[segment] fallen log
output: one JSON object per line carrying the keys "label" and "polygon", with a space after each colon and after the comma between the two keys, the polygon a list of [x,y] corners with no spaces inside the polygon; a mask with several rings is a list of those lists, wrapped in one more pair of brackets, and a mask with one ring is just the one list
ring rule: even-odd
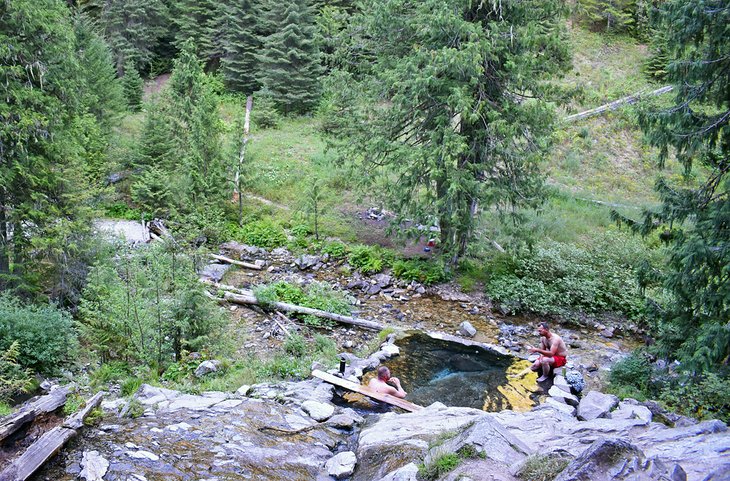
{"label": "fallen log", "polygon": [[209,279],[201,278],[200,277],[199,282],[216,288],[223,291],[227,291],[247,296],[252,296],[254,295],[252,290],[241,289],[230,285],[226,284],[219,283]]}
{"label": "fallen log", "polygon": [[563,119],[567,122],[569,122],[597,115],[609,110],[614,110],[625,104],[633,104],[643,97],[660,95],[674,90],[672,86],[666,86],[647,93],[637,93],[617,100],[593,109],[568,116]]}
{"label": "fallen log", "polygon": [[88,415],[100,402],[105,393],[99,392],[88,401],[82,410],[66,419],[62,425],[54,428],[43,435],[34,443],[19,457],[12,461],[10,465],[0,473],[0,481],[25,481],[46,462],[54,456],[63,446],[69,440],[77,434],[77,430],[83,425],[83,421]]}
{"label": "fallen log", "polygon": [[255,270],[262,270],[265,264],[265,261],[257,261],[254,264],[246,262],[236,260],[223,256],[211,253],[209,256],[219,261]]}
{"label": "fallen log", "polygon": [[[382,330],[384,326],[376,322],[358,318],[342,315],[311,308],[280,302],[275,302],[270,305],[272,309],[286,312],[316,316],[345,324],[353,325],[364,328],[378,331]],[[230,292],[224,292],[224,299],[230,302],[243,305],[261,305],[253,294],[247,295]]]}
{"label": "fallen log", "polygon": [[18,430],[24,425],[35,420],[40,415],[52,412],[65,404],[69,390],[64,387],[59,387],[48,394],[41,397],[37,400],[26,406],[15,413],[7,416],[0,421],[0,442],[10,436]]}

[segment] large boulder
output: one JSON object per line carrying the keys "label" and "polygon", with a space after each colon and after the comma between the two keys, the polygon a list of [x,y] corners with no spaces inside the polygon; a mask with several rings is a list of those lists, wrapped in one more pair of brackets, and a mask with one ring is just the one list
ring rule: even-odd
{"label": "large boulder", "polygon": [[640,449],[627,441],[619,439],[601,439],[596,441],[577,458],[570,463],[558,476],[554,481],[616,481],[620,480],[643,481],[686,481],[686,475],[680,466],[676,465],[670,468],[658,459],[647,460]]}
{"label": "large boulder", "polygon": [[486,414],[482,410],[456,407],[447,407],[440,403],[435,403],[426,408],[413,413],[402,414],[388,413],[381,416],[378,421],[364,428],[360,435],[356,453],[359,462],[351,481],[370,481],[379,479],[411,462],[420,463],[428,453],[430,443],[442,437],[444,432],[461,432]]}
{"label": "large boulder", "polygon": [[334,413],[335,408],[330,404],[326,403],[322,403],[314,400],[307,400],[302,404],[302,408],[304,412],[308,414],[311,418],[319,422],[324,421],[330,418]]}
{"label": "large boulder", "polygon": [[619,402],[617,396],[602,393],[595,391],[589,391],[580,401],[577,414],[578,419],[586,421],[589,420],[606,417],[611,410],[616,407]]}
{"label": "large boulder", "polygon": [[102,481],[109,467],[110,463],[97,451],[84,451],[81,463],[82,469],[79,476],[86,481]]}
{"label": "large boulder", "polygon": [[218,371],[218,367],[220,366],[221,362],[217,360],[206,360],[199,364],[199,366],[195,369],[194,374],[196,377],[200,378],[208,374],[213,373]]}

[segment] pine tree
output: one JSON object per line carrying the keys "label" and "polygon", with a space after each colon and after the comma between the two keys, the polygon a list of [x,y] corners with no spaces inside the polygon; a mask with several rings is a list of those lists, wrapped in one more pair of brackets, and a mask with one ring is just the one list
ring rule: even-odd
{"label": "pine tree", "polygon": [[441,244],[455,265],[472,238],[479,209],[508,210],[517,206],[535,206],[541,199],[542,178],[537,165],[548,148],[554,112],[544,100],[549,92],[543,80],[566,67],[568,57],[562,24],[563,2],[559,0],[502,1],[485,4],[463,0],[377,1],[350,24],[358,26],[350,30],[351,43],[343,45],[341,65],[347,66],[353,50],[369,52],[372,61],[365,60],[333,74],[328,92],[332,103],[332,130],[342,158],[355,163],[361,184],[387,202],[398,214],[394,226],[398,226],[406,219],[431,226],[436,219],[441,229]]}
{"label": "pine tree", "polygon": [[[648,213],[642,224],[630,223],[643,234],[660,227],[671,249],[668,268],[661,279],[672,300],[658,311],[659,322],[657,331],[663,355],[671,359],[679,358],[684,368],[699,371],[716,368],[727,361],[730,351],[730,216],[730,78],[730,7],[726,0],[669,0],[661,6],[657,28],[666,33],[666,45],[670,61],[666,68],[667,80],[673,84],[676,95],[673,104],[667,108],[648,106],[639,115],[640,124],[652,143],[660,149],[660,167],[672,151],[689,174],[694,164],[700,164],[705,172],[704,180],[698,188],[688,188],[662,179],[656,185],[663,203],[661,209]],[[622,221],[628,221],[615,213],[615,217]]]}
{"label": "pine tree", "polygon": [[169,12],[162,0],[89,0],[84,8],[96,17],[112,49],[118,76],[122,76],[124,72],[124,67],[128,60],[133,62],[138,70],[144,70],[154,58],[154,50],[168,29],[169,19]]}
{"label": "pine tree", "polygon": [[132,61],[127,63],[124,68],[124,75],[121,80],[125,99],[129,110],[135,112],[139,110],[142,102],[144,82]]}
{"label": "pine tree", "polygon": [[229,89],[246,94],[251,94],[259,89],[256,53],[261,46],[255,31],[258,13],[255,9],[256,4],[253,0],[233,1],[220,2],[220,18],[225,19],[222,29],[220,50],[222,54],[221,63],[221,72]]}
{"label": "pine tree", "polygon": [[73,302],[75,291],[85,275],[81,252],[89,229],[90,173],[98,168],[105,149],[104,138],[92,111],[102,119],[109,118],[100,108],[104,102],[95,86],[98,77],[90,80],[83,77],[86,67],[96,64],[99,57],[76,50],[79,45],[94,45],[77,41],[68,7],[60,0],[28,0],[0,3],[0,70],[3,101],[0,105],[0,247],[0,285],[25,293],[48,292],[62,303]]}
{"label": "pine tree", "polygon": [[180,52],[188,40],[192,40],[196,55],[207,63],[211,59],[219,55],[215,39],[220,23],[215,14],[220,11],[216,8],[216,3],[212,0],[178,0],[175,10],[174,20],[177,30],[174,43]]}
{"label": "pine tree", "polygon": [[322,71],[319,58],[319,52],[315,41],[317,33],[313,11],[308,0],[295,0],[285,3],[269,3],[267,15],[269,26],[274,24],[275,19],[280,19],[274,32],[263,39],[263,53],[257,57],[260,62],[260,83],[274,95],[275,101],[282,112],[303,114],[311,111],[316,105],[320,97],[320,76]]}
{"label": "pine tree", "polygon": [[625,31],[629,29],[635,22],[634,14],[636,10],[636,0],[579,0],[577,3],[577,8],[580,15],[587,21],[597,26],[601,26],[606,32]]}

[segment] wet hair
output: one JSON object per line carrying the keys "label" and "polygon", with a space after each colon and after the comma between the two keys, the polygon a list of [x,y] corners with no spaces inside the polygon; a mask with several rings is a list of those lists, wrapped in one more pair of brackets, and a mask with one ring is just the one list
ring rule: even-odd
{"label": "wet hair", "polygon": [[385,366],[380,366],[377,370],[377,375],[379,380],[386,380],[390,377],[390,373],[389,369]]}
{"label": "wet hair", "polygon": [[549,325],[548,323],[543,321],[538,324],[538,327],[541,327],[547,330],[549,330]]}

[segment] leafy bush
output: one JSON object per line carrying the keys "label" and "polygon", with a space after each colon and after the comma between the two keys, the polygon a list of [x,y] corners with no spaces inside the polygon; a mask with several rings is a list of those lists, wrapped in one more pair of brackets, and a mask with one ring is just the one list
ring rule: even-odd
{"label": "leafy bush", "polygon": [[365,274],[376,273],[382,271],[385,266],[381,249],[377,247],[373,246],[358,245],[351,248],[350,253],[348,257],[348,261],[351,265]]}
{"label": "leafy bush", "polygon": [[33,384],[33,376],[31,371],[20,366],[17,361],[20,351],[19,342],[14,340],[5,352],[0,353],[0,405],[14,396],[23,393],[28,392]]}
{"label": "leafy bush", "polygon": [[322,254],[328,254],[331,258],[335,259],[339,259],[344,258],[348,251],[347,247],[344,243],[337,241],[327,242],[321,249]]}
{"label": "leafy bush", "polygon": [[587,312],[600,312],[607,311],[620,312],[636,319],[644,314],[644,302],[639,290],[636,278],[636,269],[641,261],[641,252],[636,250],[636,245],[626,241],[622,236],[606,235],[588,247],[552,242],[546,242],[536,247],[533,252],[514,258],[509,263],[496,258],[495,269],[487,286],[488,293],[496,300],[512,306],[516,310],[526,310],[543,314],[563,312],[567,309],[580,309]]}
{"label": "leafy bush", "polygon": [[642,393],[648,393],[653,372],[653,367],[642,351],[637,350],[618,362],[612,367],[609,379],[612,386],[632,386]]}
{"label": "leafy bush", "polygon": [[[327,283],[314,282],[307,286],[306,291],[284,281],[279,281],[275,283],[254,288],[254,295],[262,307],[269,308],[276,302],[284,302],[344,315],[349,315],[354,300],[341,291],[335,289]],[[305,323],[315,327],[327,326],[331,323],[315,316],[307,315],[302,317]]]}
{"label": "leafy bush", "polygon": [[267,90],[261,90],[255,94],[255,107],[251,114],[253,123],[260,129],[270,129],[277,128],[281,123],[282,117],[276,108],[272,93]]}
{"label": "leafy bush", "polygon": [[398,260],[393,265],[393,272],[396,277],[406,280],[417,281],[426,285],[430,285],[446,281],[449,277],[444,268],[443,263],[424,260]]}
{"label": "leafy bush", "polygon": [[263,307],[271,307],[276,302],[282,302],[301,305],[306,296],[302,289],[285,281],[278,281],[271,284],[258,286],[253,289],[255,297]]}
{"label": "leafy bush", "polygon": [[293,334],[287,338],[284,344],[284,349],[286,353],[292,356],[299,358],[305,355],[307,350],[305,339],[301,336],[297,334]]}
{"label": "leafy bush", "polygon": [[269,249],[280,247],[285,245],[287,241],[286,234],[281,226],[269,220],[259,220],[248,223],[239,229],[237,240],[247,244]]}
{"label": "leafy bush", "polygon": [[78,347],[77,338],[72,319],[67,313],[51,305],[24,305],[18,299],[3,292],[0,296],[0,350],[7,352],[14,342],[18,341],[17,363],[24,368],[29,368],[42,373],[52,373],[60,366],[72,359]]}
{"label": "leafy bush", "polygon": [[104,207],[104,215],[116,219],[135,220],[141,220],[144,214],[138,209],[132,208],[125,203],[117,202],[117,203],[106,205]]}

